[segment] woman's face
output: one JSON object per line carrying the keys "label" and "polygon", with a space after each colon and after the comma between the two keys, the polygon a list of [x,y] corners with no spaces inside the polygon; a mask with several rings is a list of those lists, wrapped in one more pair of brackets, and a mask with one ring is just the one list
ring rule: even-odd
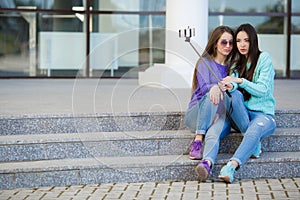
{"label": "woman's face", "polygon": [[219,39],[217,43],[217,54],[220,54],[224,56],[230,55],[228,54],[232,51],[233,45],[233,37],[230,33],[226,32],[224,32]]}
{"label": "woman's face", "polygon": [[237,47],[240,53],[243,55],[247,56],[249,52],[250,45],[249,38],[248,34],[244,31],[240,31],[237,35],[236,37],[236,41]]}

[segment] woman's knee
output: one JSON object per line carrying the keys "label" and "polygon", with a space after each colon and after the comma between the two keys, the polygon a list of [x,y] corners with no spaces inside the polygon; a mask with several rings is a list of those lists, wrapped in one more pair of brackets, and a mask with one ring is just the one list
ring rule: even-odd
{"label": "woman's knee", "polygon": [[235,91],[231,93],[232,99],[235,99],[244,100],[243,94],[238,90],[235,90]]}
{"label": "woman's knee", "polygon": [[254,119],[251,123],[248,129],[251,130],[250,133],[253,132],[254,132],[253,135],[256,132],[260,134],[262,136],[268,135],[273,133],[274,132],[276,128],[276,124],[274,119],[270,117],[263,115],[261,115],[261,116]]}
{"label": "woman's knee", "polygon": [[186,114],[183,120],[186,127],[193,131],[194,130],[196,129],[196,120],[194,118],[188,117]]}

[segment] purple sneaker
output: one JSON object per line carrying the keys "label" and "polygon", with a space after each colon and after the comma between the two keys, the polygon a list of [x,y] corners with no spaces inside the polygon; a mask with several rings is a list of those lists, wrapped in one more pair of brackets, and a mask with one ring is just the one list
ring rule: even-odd
{"label": "purple sneaker", "polygon": [[202,158],[202,141],[198,140],[196,140],[192,142],[190,146],[190,151],[189,156],[190,154],[190,159],[195,160],[201,160]]}
{"label": "purple sneaker", "polygon": [[204,160],[202,161],[196,166],[195,171],[197,175],[200,182],[206,182],[207,179],[209,174],[211,173],[211,169],[208,163],[208,161]]}

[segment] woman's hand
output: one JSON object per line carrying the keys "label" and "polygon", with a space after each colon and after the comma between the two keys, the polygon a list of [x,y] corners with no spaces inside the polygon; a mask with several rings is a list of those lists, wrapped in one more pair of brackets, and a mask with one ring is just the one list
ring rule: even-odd
{"label": "woman's hand", "polygon": [[221,81],[218,83],[219,87],[223,92],[227,90],[227,91],[231,91],[233,88],[233,84],[232,86],[231,82],[223,81]]}
{"label": "woman's hand", "polygon": [[243,80],[244,79],[230,76],[228,76],[224,78],[223,77],[222,81],[219,82],[219,87],[220,87],[222,91],[231,91],[233,88],[232,82],[233,83],[241,84],[243,81]]}
{"label": "woman's hand", "polygon": [[235,77],[229,76],[227,76],[221,80],[225,81],[223,82],[229,82],[227,83],[234,82],[238,84],[241,84],[243,81],[243,79]]}
{"label": "woman's hand", "polygon": [[210,100],[213,104],[218,105],[221,99],[222,101],[223,99],[223,94],[221,90],[218,85],[214,85],[210,90]]}

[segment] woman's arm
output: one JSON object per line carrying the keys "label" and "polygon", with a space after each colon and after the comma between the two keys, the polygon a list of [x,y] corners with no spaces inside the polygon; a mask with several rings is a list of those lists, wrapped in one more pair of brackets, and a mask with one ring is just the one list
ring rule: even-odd
{"label": "woman's arm", "polygon": [[257,63],[257,66],[255,70],[253,80],[251,81],[247,81],[249,80],[243,78],[239,78],[235,76],[228,76],[223,79],[224,84],[225,82],[227,83],[231,82],[233,86],[232,88],[226,88],[230,91],[234,91],[238,87],[244,88],[249,94],[260,97],[265,96],[269,90],[271,82],[274,77],[274,69],[272,63],[271,57],[268,53],[264,52],[263,54],[262,52]]}
{"label": "woman's arm", "polygon": [[270,89],[272,83],[271,83],[274,78],[274,74],[275,74],[271,58],[269,54],[265,52],[263,54],[262,52],[257,63],[257,66],[255,70],[254,75],[252,82],[245,79],[244,80],[243,78],[241,83],[239,83],[239,87],[243,88],[249,93],[254,96],[261,97],[267,95]]}

